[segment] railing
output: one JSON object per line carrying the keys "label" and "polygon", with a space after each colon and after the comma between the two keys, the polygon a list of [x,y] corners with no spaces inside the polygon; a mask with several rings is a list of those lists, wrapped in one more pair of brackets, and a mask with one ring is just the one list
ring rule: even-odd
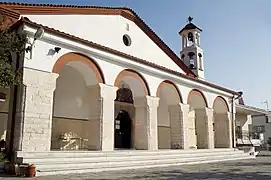
{"label": "railing", "polygon": [[252,141],[251,140],[253,136],[254,133],[249,131],[243,131],[245,130],[241,131],[237,131],[239,130],[236,131],[237,145],[253,145]]}

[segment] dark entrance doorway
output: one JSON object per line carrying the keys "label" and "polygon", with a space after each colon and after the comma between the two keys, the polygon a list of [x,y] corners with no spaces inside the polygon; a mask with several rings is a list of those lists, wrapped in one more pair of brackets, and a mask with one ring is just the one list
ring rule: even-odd
{"label": "dark entrance doorway", "polygon": [[115,148],[120,149],[130,149],[131,147],[131,129],[132,121],[130,117],[129,113],[123,110],[121,110],[118,114],[116,119],[115,120]]}

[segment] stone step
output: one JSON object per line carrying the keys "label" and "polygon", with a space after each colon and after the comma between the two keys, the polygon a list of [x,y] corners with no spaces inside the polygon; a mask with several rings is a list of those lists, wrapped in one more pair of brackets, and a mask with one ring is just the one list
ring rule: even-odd
{"label": "stone step", "polygon": [[[49,171],[54,170],[67,170],[86,169],[107,168],[114,166],[115,167],[120,167],[130,165],[128,166],[139,165],[146,165],[157,164],[162,163],[160,164],[178,163],[183,162],[183,163],[187,162],[196,161],[202,161],[212,159],[219,159],[227,157],[227,158],[230,157],[235,158],[243,156],[241,155],[233,155],[227,154],[229,155],[218,155],[210,157],[189,157],[178,159],[179,158],[171,159],[147,159],[143,160],[125,161],[112,161],[110,160],[106,162],[85,163],[76,163],[70,164],[66,163],[58,164],[54,164],[54,168],[52,170],[52,164],[45,164],[37,165],[37,170]],[[121,156],[120,159],[122,159]],[[244,157],[246,156],[245,154]]]}
{"label": "stone step", "polygon": [[138,150],[126,150],[110,151],[106,152],[96,151],[58,151],[38,152],[26,152],[18,151],[17,153],[17,157],[23,157],[29,159],[34,158],[32,159],[47,158],[53,158],[51,157],[58,158],[62,158],[83,157],[91,157],[98,156],[96,157],[105,156],[127,156],[137,156],[154,155],[179,154],[203,153],[228,152],[239,151],[229,148],[222,148],[220,149],[207,149],[187,150],[160,150],[156,151]]}
{"label": "stone step", "polygon": [[[84,157],[60,158],[45,158],[47,159],[42,158],[36,159],[32,159],[24,158],[24,162],[30,162],[37,165],[40,164],[45,164],[50,163],[57,164],[73,162],[74,163],[88,163],[92,162],[92,163],[96,162],[117,161],[128,161],[141,160],[148,159],[150,160],[155,159],[153,160],[160,159],[167,159],[184,158],[188,156],[188,154],[184,154],[180,153],[181,154],[177,154],[173,153],[175,154],[151,154],[143,156],[131,156],[133,155],[125,156],[114,156],[104,156],[96,157],[98,156],[90,157]],[[206,153],[191,153],[190,152],[189,157],[200,157],[204,156],[207,157],[207,156],[211,157],[217,155],[224,155],[233,154],[232,152],[218,152],[208,153],[204,152]],[[235,151],[234,154],[239,155],[245,154],[241,151]]]}
{"label": "stone step", "polygon": [[57,169],[57,167],[52,167],[52,165],[51,164],[51,169],[47,169],[39,170],[38,168],[37,175],[38,176],[42,176],[58,174],[80,173],[98,172],[107,171],[127,170],[132,169],[148,168],[161,167],[176,166],[183,165],[187,165],[205,163],[211,163],[223,161],[225,161],[247,159],[255,158],[254,156],[250,156],[246,155],[238,156],[231,155],[229,156],[222,156],[218,157],[218,156],[212,158],[208,157],[203,157],[199,159],[188,160],[182,159],[177,159],[174,161],[167,161],[161,162],[161,161],[145,163],[140,162],[132,163],[128,163],[130,164],[124,163],[124,164],[120,166],[112,165],[112,163],[109,165],[102,168],[100,167],[94,166],[94,168],[87,167],[83,168],[69,169]]}
{"label": "stone step", "polygon": [[24,163],[32,163],[36,165],[37,171],[37,175],[64,174],[72,173],[93,172],[105,171],[112,170],[133,169],[153,167],[161,167],[165,166],[201,163],[213,161],[223,161],[239,159],[256,158],[253,156],[249,156],[248,153],[244,153],[244,151],[232,149],[200,149],[198,150],[160,150],[156,151],[138,150],[121,150],[105,152],[97,151],[60,151],[38,152],[18,152],[17,155],[22,158]]}

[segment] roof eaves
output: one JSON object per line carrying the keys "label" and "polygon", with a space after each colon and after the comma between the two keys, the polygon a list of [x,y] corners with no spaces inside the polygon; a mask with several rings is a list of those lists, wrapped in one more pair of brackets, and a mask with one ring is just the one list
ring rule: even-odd
{"label": "roof eaves", "polygon": [[4,7],[0,7],[0,14],[6,15],[12,18],[19,19],[20,15],[18,12],[14,11]]}
{"label": "roof eaves", "polygon": [[203,30],[194,24],[192,23],[190,23],[188,24],[183,28],[179,31],[179,35],[180,34],[185,30],[188,30],[195,29],[201,32]]}

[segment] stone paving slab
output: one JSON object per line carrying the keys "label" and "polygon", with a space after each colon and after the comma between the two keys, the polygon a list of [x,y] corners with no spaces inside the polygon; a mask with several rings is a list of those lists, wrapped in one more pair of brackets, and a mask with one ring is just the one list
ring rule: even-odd
{"label": "stone paving slab", "polygon": [[[271,157],[259,157],[254,159],[234,161],[206,164],[190,165],[158,168],[146,169],[130,170],[110,172],[89,173],[85,174],[78,174],[62,175],[39,177],[34,179],[41,180],[155,180],[159,179],[164,180],[205,180],[265,180],[271,180]],[[0,173],[0,180],[18,180],[16,179],[25,180],[30,178],[24,178],[2,177]]]}

